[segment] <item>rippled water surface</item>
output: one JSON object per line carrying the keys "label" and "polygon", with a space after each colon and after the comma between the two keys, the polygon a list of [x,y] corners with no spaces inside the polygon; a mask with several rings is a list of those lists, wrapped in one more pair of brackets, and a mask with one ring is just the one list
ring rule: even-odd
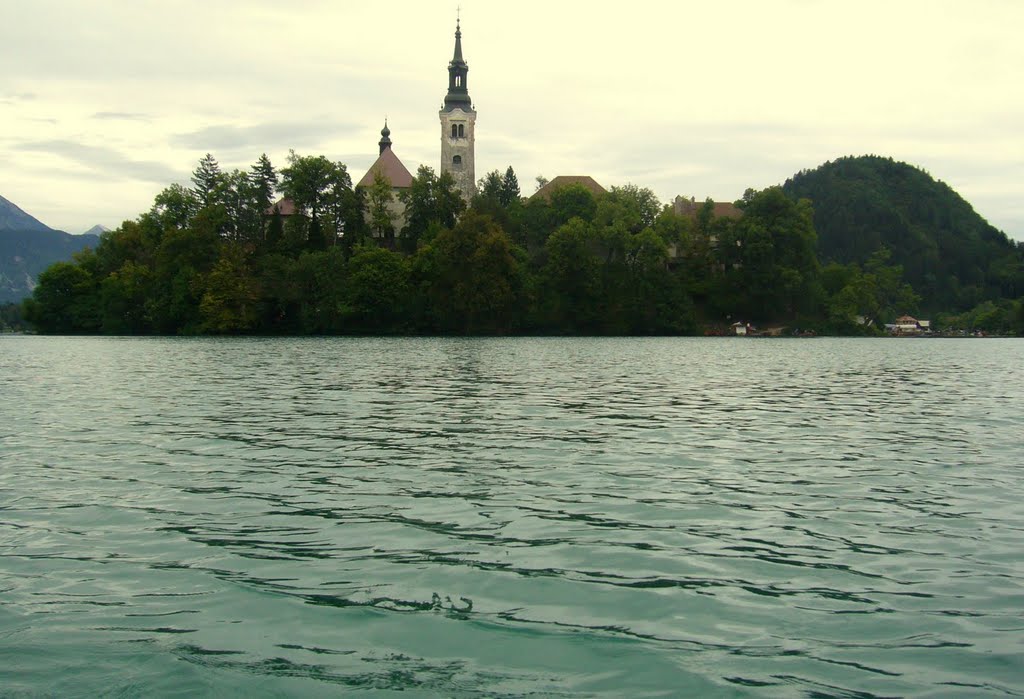
{"label": "rippled water surface", "polygon": [[1024,503],[1021,466],[1024,406],[1024,341],[1009,340],[523,339],[73,339],[8,336],[0,345],[0,696],[332,696],[347,692],[407,696],[1019,696],[1024,694]]}

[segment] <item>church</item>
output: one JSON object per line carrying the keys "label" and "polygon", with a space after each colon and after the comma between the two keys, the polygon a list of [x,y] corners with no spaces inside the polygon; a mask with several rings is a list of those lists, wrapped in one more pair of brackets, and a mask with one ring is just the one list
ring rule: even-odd
{"label": "church", "polygon": [[[476,192],[475,163],[475,131],[476,111],[469,96],[467,80],[468,65],[463,56],[461,25],[457,20],[453,57],[448,66],[448,89],[439,113],[441,132],[440,166],[439,173],[450,173],[463,197],[468,202]],[[386,121],[379,142],[379,156],[358,183],[359,187],[370,188],[378,175],[391,183],[393,197],[392,212],[396,220],[396,229],[400,230],[404,224],[404,206],[399,196],[411,186],[413,176],[392,149],[391,133]]]}

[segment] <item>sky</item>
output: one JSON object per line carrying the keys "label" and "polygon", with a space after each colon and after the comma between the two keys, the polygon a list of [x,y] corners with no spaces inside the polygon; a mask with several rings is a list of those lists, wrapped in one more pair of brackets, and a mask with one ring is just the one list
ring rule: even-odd
{"label": "sky", "polygon": [[846,155],[881,154],[922,168],[958,191],[983,216],[1014,239],[1024,240],[1024,6],[1019,0],[734,0],[613,3],[461,0],[390,0],[386,2],[223,0],[0,0],[0,194],[51,227],[79,234],[97,223],[111,228],[148,210],[157,194],[171,183],[186,184],[202,155],[212,153],[224,170],[247,169],[265,152],[277,168],[286,166],[289,151],[341,161],[357,182],[377,156],[380,130],[387,117],[395,152],[413,173],[421,163],[439,169],[441,135],[438,112],[447,87],[447,62],[452,58],[456,12],[460,12],[469,91],[476,108],[476,177],[513,166],[525,195],[534,192],[536,176],[589,174],[606,187],[629,184],[650,188],[666,204],[678,195],[733,201],[746,191],[780,184],[797,172]]}

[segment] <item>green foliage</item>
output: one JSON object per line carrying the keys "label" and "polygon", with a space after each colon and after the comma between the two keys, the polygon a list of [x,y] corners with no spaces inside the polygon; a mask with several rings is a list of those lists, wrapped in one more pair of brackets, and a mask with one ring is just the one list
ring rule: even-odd
{"label": "green foliage", "polygon": [[224,177],[216,160],[210,153],[206,153],[192,174],[193,190],[194,195],[200,207],[210,207],[220,202],[225,184]]}
{"label": "green foliage", "polygon": [[27,324],[23,316],[23,305],[14,303],[5,303],[0,305],[0,333],[21,332],[27,329]]}
{"label": "green foliage", "polygon": [[411,268],[409,258],[398,253],[371,245],[365,244],[357,247],[348,263],[344,302],[344,315],[347,328],[352,332],[367,334],[395,334],[409,331],[410,316],[412,303]]}
{"label": "green foliage", "polygon": [[541,274],[546,307],[542,311],[545,328],[549,330],[561,329],[570,334],[596,333],[600,330],[602,292],[601,275],[601,260],[595,253],[596,235],[592,225],[577,217],[560,226],[545,242],[546,262]]}
{"label": "green foliage", "polygon": [[392,210],[394,198],[390,181],[378,170],[374,175],[373,182],[369,190],[368,195],[370,226],[377,237],[390,241],[395,237],[395,217]]}
{"label": "green foliage", "polygon": [[236,245],[228,244],[222,248],[221,253],[202,283],[203,292],[199,306],[201,321],[200,332],[216,334],[236,334],[250,332],[259,320],[257,312],[259,296],[258,285],[242,248]]}
{"label": "green foliage", "polygon": [[801,314],[812,314],[818,312],[823,299],[819,276],[820,272],[815,252],[816,238],[811,207],[806,201],[795,202],[785,196],[780,188],[775,187],[758,192],[751,192],[743,203],[744,216],[732,226],[717,229],[718,241],[717,260],[723,272],[717,286],[719,298],[729,301],[721,310],[730,318],[770,321],[790,320]]}
{"label": "green foliage", "polygon": [[519,301],[522,291],[521,271],[506,234],[490,218],[470,211],[451,229],[443,229],[431,242],[420,249],[414,261],[415,280],[428,302],[428,315],[442,332],[462,334],[506,334],[517,326]]}
{"label": "green foliage", "polygon": [[57,262],[40,275],[39,282],[32,298],[25,303],[25,317],[40,333],[54,334],[96,333],[100,328],[100,317],[97,282],[85,266],[76,262]]}
{"label": "green foliage", "polygon": [[[44,271],[23,318],[40,332],[128,334],[358,334],[429,333],[688,334],[742,319],[757,324],[814,326],[837,334],[875,333],[898,315],[919,312],[924,305],[896,251],[874,247],[859,260],[818,264],[815,212],[807,200],[793,200],[780,188],[744,192],[741,217],[718,217],[710,200],[694,212],[679,213],[661,204],[650,190],[627,184],[596,196],[581,184],[522,200],[513,168],[486,174],[468,212],[451,176],[422,166],[400,202],[405,208],[405,227],[396,232],[391,183],[378,176],[372,187],[353,190],[345,166],[322,157],[291,155],[279,187],[298,207],[297,215],[268,214],[278,177],[265,154],[248,171],[223,173],[211,155],[205,156],[193,174],[194,189],[173,185],[158,194],[150,211],[102,236],[96,246]],[[1017,249],[991,260],[984,285],[956,286],[958,300],[975,299],[969,309],[939,320],[969,332],[1024,333],[1023,301],[986,297],[995,278],[1002,289],[1014,290],[1023,266]],[[14,326],[7,309],[3,327]]]}
{"label": "green foliage", "polygon": [[597,212],[597,203],[592,192],[583,185],[575,183],[554,189],[550,197],[550,204],[553,217],[553,222],[556,227],[565,224],[574,218],[578,218],[585,222],[592,222]]}
{"label": "green foliage", "polygon": [[438,177],[430,166],[420,165],[409,189],[402,193],[402,200],[406,207],[406,225],[402,231],[403,245],[407,252],[414,252],[421,239],[433,223],[451,229],[466,206],[451,174],[446,172]]}
{"label": "green foliage", "polygon": [[883,247],[892,251],[892,261],[903,268],[907,281],[921,294],[923,310],[932,312],[943,309],[964,310],[986,299],[1015,298],[1024,293],[1024,254],[1001,232],[990,225],[948,186],[915,167],[888,158],[865,156],[831,161],[812,171],[802,171],[783,185],[790,198],[808,198],[814,202],[815,226],[819,235],[818,255],[826,262],[865,264],[870,256]]}
{"label": "green foliage", "polygon": [[278,187],[279,179],[278,174],[267,156],[264,152],[250,169],[249,179],[252,187],[253,199],[253,205],[256,210],[262,213],[269,209],[274,202],[274,196]]}
{"label": "green foliage", "polygon": [[1024,297],[1016,300],[1002,299],[997,302],[985,301],[968,311],[958,314],[940,314],[938,326],[943,331],[958,331],[970,334],[982,333],[989,335],[1024,335]]}
{"label": "green foliage", "polygon": [[353,194],[352,181],[344,164],[332,162],[323,156],[300,156],[290,150],[289,165],[281,170],[281,189],[310,220],[310,225],[306,228],[308,249],[317,250],[333,246],[360,212],[355,211],[358,200]]}

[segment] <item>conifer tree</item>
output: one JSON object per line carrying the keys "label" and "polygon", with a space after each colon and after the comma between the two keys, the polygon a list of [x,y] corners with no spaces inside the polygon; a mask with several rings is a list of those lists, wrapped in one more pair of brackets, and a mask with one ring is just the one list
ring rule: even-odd
{"label": "conifer tree", "polygon": [[517,177],[511,165],[509,165],[502,179],[500,199],[501,204],[507,208],[520,199],[521,193]]}
{"label": "conifer tree", "polygon": [[201,207],[207,207],[218,203],[220,192],[224,179],[217,161],[210,153],[206,153],[192,174],[193,189]]}
{"label": "conifer tree", "polygon": [[268,210],[274,202],[275,194],[278,187],[279,179],[278,174],[267,156],[264,152],[250,169],[250,180],[252,184],[257,208],[262,212]]}

